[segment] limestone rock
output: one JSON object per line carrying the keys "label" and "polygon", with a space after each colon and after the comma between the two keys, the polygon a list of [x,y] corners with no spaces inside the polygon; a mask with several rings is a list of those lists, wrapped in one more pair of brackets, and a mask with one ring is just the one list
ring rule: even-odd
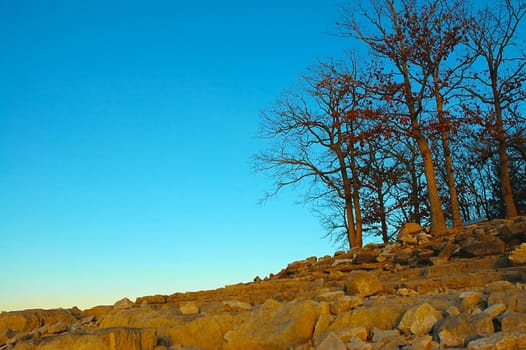
{"label": "limestone rock", "polygon": [[471,312],[478,305],[482,298],[482,293],[474,291],[467,291],[460,294],[458,298],[462,299],[462,304],[461,306],[462,310]]}
{"label": "limestone rock", "polygon": [[424,303],[413,307],[407,310],[402,317],[401,321],[398,325],[399,330],[405,333],[411,333],[417,335],[424,335],[430,332],[434,325],[443,318],[442,314],[430,305],[426,303]]}
{"label": "limestone rock", "polygon": [[416,234],[417,234],[423,231],[422,227],[419,224],[415,223],[407,223],[402,226],[402,227],[399,232],[397,238],[398,241],[406,243],[417,243]]}
{"label": "limestone rock", "polygon": [[512,252],[509,257],[509,259],[512,263],[514,265],[518,266],[522,265],[526,265],[526,243],[522,243],[521,245],[514,250]]}
{"label": "limestone rock", "polygon": [[157,337],[155,329],[140,329],[119,327],[119,328],[98,329],[94,331],[85,331],[77,333],[67,333],[58,335],[51,337],[44,337],[36,341],[30,340],[17,343],[13,350],[26,349],[44,350],[63,349],[67,349],[86,350],[90,349],[105,350],[119,350],[123,349],[130,350],[153,350],[157,342]]}
{"label": "limestone rock", "polygon": [[45,310],[35,309],[36,310],[12,311],[13,312],[0,313],[0,331],[10,329],[15,332],[28,332],[47,324],[53,324],[62,321],[69,325],[77,321],[70,311],[62,309]]}
{"label": "limestone rock", "polygon": [[199,313],[199,309],[197,305],[195,303],[191,302],[186,302],[179,306],[179,311],[180,309],[181,314],[186,315],[197,314]]}
{"label": "limestone rock", "polygon": [[471,315],[467,313],[462,313],[457,315],[449,316],[435,328],[434,334],[435,338],[439,340],[441,346],[446,347],[464,346],[469,341],[476,338],[486,336],[494,333],[493,317],[483,312]]}
{"label": "limestone rock", "polygon": [[351,271],[345,285],[345,289],[348,294],[358,294],[364,297],[370,296],[378,293],[383,290],[383,286],[376,275],[372,273],[359,270]]}
{"label": "limestone rock", "polygon": [[362,340],[357,338],[352,338],[347,344],[347,349],[350,350],[373,350],[373,344],[367,343],[366,342]]}
{"label": "limestone rock", "polygon": [[287,349],[292,346],[300,345],[311,339],[315,324],[319,316],[317,305],[310,301],[302,302],[298,301],[279,305],[270,305],[266,304],[252,311],[249,318],[243,323],[225,334],[224,338],[226,342],[225,349],[251,349],[255,350],[264,349]]}
{"label": "limestone rock", "polygon": [[359,295],[353,295],[351,296],[344,296],[339,298],[330,304],[330,312],[334,314],[338,314],[349,310],[355,307],[362,305],[364,302],[364,298]]}
{"label": "limestone rock", "polygon": [[128,309],[130,308],[134,305],[132,301],[127,298],[124,298],[118,301],[113,304],[113,309],[118,310]]}
{"label": "limestone rock", "polygon": [[410,350],[432,350],[433,347],[432,336],[426,335],[417,335],[412,342],[411,346],[407,349]]}
{"label": "limestone rock", "polygon": [[467,349],[470,350],[503,350],[526,349],[526,333],[515,333],[499,332],[491,335],[474,340],[469,342]]}
{"label": "limestone rock", "polygon": [[491,255],[497,255],[501,254],[505,251],[506,245],[501,239],[494,237],[496,238],[489,239],[482,241],[473,239],[469,239],[463,242],[461,247],[460,252],[463,256],[470,257],[481,257]]}
{"label": "limestone rock", "polygon": [[503,332],[526,332],[526,314],[522,313],[514,312],[506,312],[503,316],[501,322],[501,327]]}
{"label": "limestone rock", "polygon": [[328,292],[317,295],[316,298],[318,301],[323,302],[321,301],[330,302],[340,298],[344,296],[344,292],[342,291],[331,291],[333,292]]}
{"label": "limestone rock", "polygon": [[394,329],[398,321],[406,308],[404,305],[396,304],[387,304],[385,305],[375,305],[367,307],[359,307],[347,312],[338,315],[329,328],[330,330],[334,330],[351,327],[364,327],[369,330],[376,328],[381,329]]}
{"label": "limestone rock", "polygon": [[251,309],[252,305],[248,303],[235,300],[230,300],[226,301],[222,301],[225,306],[227,311],[246,311]]}
{"label": "limestone rock", "polygon": [[330,332],[321,342],[316,348],[316,350],[347,350],[346,346],[334,333]]}

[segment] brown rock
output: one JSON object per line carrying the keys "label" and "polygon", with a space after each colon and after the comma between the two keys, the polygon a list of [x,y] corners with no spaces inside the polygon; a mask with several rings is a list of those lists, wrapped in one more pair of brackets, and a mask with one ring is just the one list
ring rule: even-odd
{"label": "brown rock", "polygon": [[[172,324],[166,323],[160,327],[158,332],[160,338],[168,339],[170,344],[203,349],[223,349],[225,334],[232,329],[236,321],[232,315],[227,313],[222,313],[215,315],[199,315],[183,316],[183,321],[172,321]],[[184,322],[186,317],[191,317],[190,321]]]}
{"label": "brown rock", "polygon": [[335,301],[335,300],[345,296],[344,292],[342,291],[331,291],[333,292],[328,292],[320,294],[316,296],[316,300],[322,302],[322,301],[327,302]]}
{"label": "brown rock", "polygon": [[369,330],[376,328],[381,329],[394,329],[406,308],[404,305],[396,304],[388,304],[384,305],[375,305],[367,307],[359,307],[347,312],[338,315],[329,328],[331,330],[335,330],[352,327],[364,327]]}
{"label": "brown rock", "polygon": [[494,334],[474,340],[468,343],[467,350],[512,350],[517,349],[517,350],[526,348],[526,333],[515,333],[499,332]]}
{"label": "brown rock", "polygon": [[471,340],[494,333],[493,317],[483,312],[471,315],[467,313],[462,313],[458,315],[449,316],[442,322],[435,327],[434,335],[440,342],[441,346],[446,347],[465,346],[465,344]]}
{"label": "brown rock", "polygon": [[399,232],[397,237],[398,241],[399,241],[407,243],[417,243],[416,237],[416,233],[417,234],[423,231],[423,229],[419,224],[415,223],[407,223],[402,226],[402,227]]}
{"label": "brown rock", "polygon": [[526,243],[522,243],[521,245],[514,250],[512,252],[509,256],[509,260],[511,261],[513,265],[517,266],[526,265]]}
{"label": "brown rock", "polygon": [[433,347],[432,336],[426,335],[420,335],[416,336],[412,342],[412,343],[408,348],[408,350],[432,350]]}
{"label": "brown rock", "polygon": [[401,331],[405,333],[411,333],[417,335],[424,335],[430,332],[434,325],[443,318],[441,313],[427,303],[424,303],[419,305],[412,307],[405,312],[400,321],[397,328]]}
{"label": "brown rock", "polygon": [[249,318],[243,323],[225,334],[224,338],[226,342],[225,349],[287,349],[293,346],[300,345],[311,339],[315,324],[319,316],[317,305],[309,300],[305,302],[292,302],[281,305],[269,304],[265,304],[251,312]]}
{"label": "brown rock", "polygon": [[503,332],[526,332],[526,314],[515,312],[506,312],[503,316],[501,322],[501,327]]}
{"label": "brown rock", "polygon": [[316,348],[316,350],[347,350],[347,348],[345,344],[332,332],[330,332],[320,343]]}
{"label": "brown rock", "polygon": [[153,350],[157,342],[157,336],[154,329],[139,329],[119,327],[120,328],[113,328],[84,331],[76,333],[66,333],[50,337],[44,337],[38,340],[30,340],[17,343],[13,350],[25,349],[44,350],[65,349],[88,350],[92,349],[103,350]]}
{"label": "brown rock", "polygon": [[199,309],[197,305],[195,303],[191,302],[186,302],[182,304],[181,304],[179,308],[179,312],[180,310],[181,314],[186,315],[198,314],[199,313]]}
{"label": "brown rock", "polygon": [[330,304],[330,312],[334,314],[338,314],[349,310],[355,307],[362,305],[364,302],[364,298],[359,295],[353,295],[351,296],[344,296],[339,298]]}
{"label": "brown rock", "polygon": [[370,296],[378,293],[383,290],[383,286],[376,275],[370,272],[357,270],[355,271],[351,271],[347,280],[345,284],[345,289],[348,294],[358,294],[364,297]]}
{"label": "brown rock", "polygon": [[167,302],[167,296],[165,295],[154,295],[152,296],[147,296],[139,297],[135,300],[137,301],[134,303],[139,305],[144,303],[151,304],[163,304]]}
{"label": "brown rock", "polygon": [[127,309],[131,308],[134,305],[132,301],[127,298],[124,298],[118,301],[113,304],[113,308],[116,310],[120,310]]}
{"label": "brown rock", "polygon": [[473,239],[469,239],[463,242],[460,251],[460,255],[468,257],[481,257],[491,255],[497,255],[501,254],[505,251],[506,245],[501,239],[494,237],[494,238],[483,241]]}
{"label": "brown rock", "polygon": [[14,311],[12,312],[0,313],[0,331],[6,330],[10,329],[15,332],[28,332],[47,324],[53,324],[62,321],[69,325],[75,322],[76,318],[67,310],[60,309],[46,310],[35,309],[35,310]]}

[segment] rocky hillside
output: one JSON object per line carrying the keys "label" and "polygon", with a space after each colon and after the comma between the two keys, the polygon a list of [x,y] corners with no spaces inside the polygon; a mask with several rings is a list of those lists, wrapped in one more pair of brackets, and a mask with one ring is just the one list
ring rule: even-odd
{"label": "rocky hillside", "polygon": [[375,245],[323,257],[313,257],[292,263],[278,273],[253,282],[227,286],[216,290],[139,297],[134,302],[124,298],[111,306],[100,306],[90,309],[25,310],[0,314],[0,349],[32,350],[71,349],[165,350],[170,349],[288,349],[298,350],[419,349],[463,348],[472,349],[526,349],[526,216],[511,220],[499,220],[472,225],[440,237],[432,237],[415,224],[407,224],[400,233],[396,243]]}

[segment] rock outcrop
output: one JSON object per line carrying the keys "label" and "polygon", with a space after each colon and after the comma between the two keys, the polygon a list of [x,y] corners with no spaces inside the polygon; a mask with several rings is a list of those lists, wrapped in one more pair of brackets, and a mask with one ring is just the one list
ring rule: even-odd
{"label": "rock outcrop", "polygon": [[333,256],[313,257],[291,263],[281,271],[262,279],[258,277],[252,282],[226,286],[216,290],[139,297],[134,301],[124,298],[109,306],[99,306],[86,310],[30,310],[0,313],[0,350],[103,349],[123,350],[262,349],[326,350],[383,349],[526,349],[526,217],[518,217],[513,220],[498,220],[471,225],[435,238],[418,225],[406,225],[395,242],[388,244],[370,244],[361,249],[336,252]]}

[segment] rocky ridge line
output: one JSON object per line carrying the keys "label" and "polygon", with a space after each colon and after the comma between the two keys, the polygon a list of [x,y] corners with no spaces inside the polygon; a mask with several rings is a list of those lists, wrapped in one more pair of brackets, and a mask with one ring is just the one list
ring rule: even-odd
{"label": "rocky ridge line", "polygon": [[439,237],[432,237],[417,224],[407,224],[401,231],[395,244],[370,244],[363,248],[337,252],[334,256],[312,257],[292,263],[282,270],[263,279],[256,277],[254,282],[237,284],[214,290],[139,297],[133,302],[125,298],[110,306],[99,306],[87,310],[71,309],[14,311],[0,314],[0,350],[103,349],[121,350],[260,349],[327,350],[390,349],[526,349],[526,217],[518,217],[512,220],[497,220],[467,226]]}

